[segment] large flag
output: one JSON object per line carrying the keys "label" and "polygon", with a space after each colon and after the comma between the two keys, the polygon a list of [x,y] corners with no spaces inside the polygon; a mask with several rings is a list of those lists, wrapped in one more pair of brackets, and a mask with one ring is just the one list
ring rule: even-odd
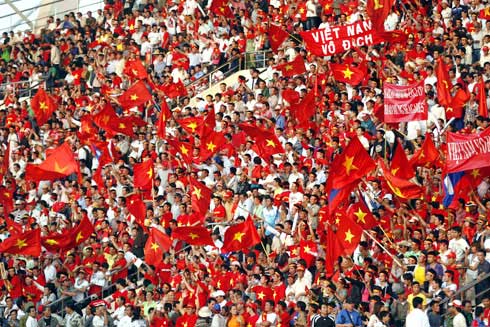
{"label": "large flag", "polygon": [[[425,136],[424,142],[421,148],[415,153],[409,161],[409,165],[413,167],[431,165],[436,165],[440,156],[438,151],[432,139],[431,135],[428,132]],[[400,175],[396,177],[401,177]]]}
{"label": "large flag", "polygon": [[423,195],[424,191],[422,187],[409,181],[392,175],[390,171],[387,168],[382,160],[378,161],[383,172],[384,177],[387,184],[389,188],[398,198],[405,199],[410,199],[419,198]]}
{"label": "large flag", "polygon": [[94,228],[93,224],[89,220],[88,216],[84,216],[80,222],[76,227],[72,229],[70,233],[70,237],[74,243],[73,246],[74,247],[79,245],[88,239],[94,232]]}
{"label": "large flag", "polygon": [[185,118],[176,120],[179,125],[188,133],[191,135],[195,135],[196,133],[201,136],[201,132],[203,127],[204,118],[202,117],[189,117]]}
{"label": "large flag", "polygon": [[134,164],[134,186],[142,189],[147,190],[151,188],[154,174],[153,164],[154,164],[152,160],[147,160],[141,163]]}
{"label": "large flag", "polygon": [[201,246],[208,245],[214,245],[214,241],[211,237],[210,233],[205,227],[201,226],[183,226],[181,227],[177,227],[172,230],[172,238],[176,239],[181,240],[191,245]]}
{"label": "large flag", "polygon": [[464,111],[464,107],[470,98],[470,96],[469,92],[466,87],[464,89],[460,87],[456,92],[452,98],[451,104],[446,108],[446,119],[457,118],[462,118]]}
{"label": "large flag", "polygon": [[386,83],[384,85],[384,122],[391,123],[406,122],[420,120],[427,120],[428,114],[428,108],[423,81],[407,85],[398,85]]}
{"label": "large flag", "polygon": [[160,107],[161,109],[158,119],[157,124],[157,136],[162,139],[166,139],[166,124],[168,119],[171,119],[172,115],[167,103],[166,100],[162,100]]}
{"label": "large flag", "polygon": [[145,226],[145,222],[147,210],[146,206],[144,202],[139,194],[134,193],[126,197],[126,206],[130,214],[134,216],[135,220],[141,227],[146,228]]}
{"label": "large flag", "polygon": [[55,233],[51,233],[40,240],[42,244],[48,251],[55,252],[69,250],[81,244],[89,238],[92,233],[94,233],[94,228],[87,216],[84,216],[80,222],[73,228],[67,231],[62,234]]}
{"label": "large flag", "polygon": [[448,173],[480,168],[490,166],[490,128],[487,128],[479,134],[470,134],[468,135],[449,132],[447,134],[447,154],[446,159],[447,171]]}
{"label": "large flag", "polygon": [[479,18],[482,19],[486,20],[490,20],[490,7],[488,6],[484,7],[486,8],[480,10],[479,13]]}
{"label": "large flag", "polygon": [[[364,229],[370,229],[378,225],[378,221],[377,221],[372,213],[362,199],[350,206],[347,215],[351,218]],[[342,225],[345,222],[341,222]]]}
{"label": "large flag", "polygon": [[155,228],[151,228],[149,236],[145,245],[144,251],[145,255],[145,262],[150,265],[156,265],[162,262],[163,258],[163,254],[169,250],[172,244],[172,242],[169,236],[159,230]]}
{"label": "large flag", "polygon": [[212,0],[212,3],[210,7],[210,11],[219,16],[223,16],[227,18],[232,19],[234,18],[234,15],[230,7],[229,8],[228,0]]}
{"label": "large flag", "polygon": [[254,140],[257,154],[265,160],[268,161],[272,155],[279,153],[284,153],[285,151],[282,145],[275,134],[273,130],[272,131],[260,128],[249,124],[242,123],[238,125],[244,132]]}
{"label": "large flag", "polygon": [[220,132],[213,131],[208,134],[203,136],[201,140],[200,153],[200,160],[203,162],[212,156],[221,149],[222,146],[226,144],[227,140],[224,133]]}
{"label": "large flag", "polygon": [[346,83],[350,85],[358,85],[363,81],[365,77],[366,71],[361,68],[360,67],[348,64],[330,64],[330,68],[333,75],[334,79],[340,82]]}
{"label": "large flag", "polygon": [[240,251],[246,249],[251,249],[255,245],[261,242],[260,237],[251,219],[247,218],[245,222],[241,223],[231,226],[225,231],[223,244],[222,251],[224,253],[229,252]]}
{"label": "large flag", "polygon": [[304,60],[302,56],[301,55],[297,55],[293,61],[288,62],[284,64],[278,65],[274,68],[277,70],[281,71],[281,72],[283,76],[292,76],[300,74],[304,74],[306,72],[306,68]]}
{"label": "large flag", "polygon": [[138,81],[129,88],[121,95],[119,96],[118,101],[120,105],[124,108],[128,109],[130,108],[139,106],[151,100],[152,96],[148,90],[146,86],[143,81]]}
{"label": "large flag", "polygon": [[79,163],[76,159],[68,143],[66,142],[51,152],[41,164],[26,164],[26,180],[38,181],[45,180],[54,180],[69,176],[74,173],[80,174],[80,168]]}
{"label": "large flag", "polygon": [[208,210],[212,195],[212,191],[205,185],[201,182],[191,177],[189,178],[190,186],[191,198],[192,208],[194,212],[203,215],[205,215]]}
{"label": "large flag", "polygon": [[37,123],[40,126],[49,120],[53,113],[56,109],[56,105],[55,102],[51,96],[47,94],[43,88],[39,88],[38,91],[31,100],[31,107],[35,115]]}
{"label": "large flag", "polygon": [[330,215],[334,214],[334,212],[338,211],[341,205],[347,198],[357,185],[358,184],[358,180],[355,181],[342,187],[336,188],[335,186],[329,190],[328,191],[328,201],[329,213]]}
{"label": "large flag", "polygon": [[416,175],[413,169],[411,169],[412,166],[410,165],[402,145],[398,140],[395,140],[394,150],[390,166],[390,171],[392,175],[405,179],[410,179]]}
{"label": "large flag", "polygon": [[185,163],[188,164],[192,163],[193,157],[193,147],[189,142],[185,142],[171,139],[166,139],[167,143],[172,147],[175,152],[174,155],[178,153],[182,158]]}
{"label": "large flag", "polygon": [[436,88],[437,94],[437,98],[441,106],[446,107],[450,106],[452,98],[450,92],[452,87],[452,83],[449,77],[448,69],[445,63],[439,58],[436,65],[436,71],[437,83]]}
{"label": "large flag", "polygon": [[334,232],[331,226],[328,226],[326,233],[326,249],[325,253],[326,253],[325,259],[326,271],[331,276],[334,272],[335,263],[337,262],[338,258],[344,254],[344,250],[337,234]]}
{"label": "large flag", "polygon": [[177,83],[173,83],[160,87],[160,88],[168,97],[173,99],[178,97],[187,96],[188,94],[187,90],[184,84],[180,79]]}
{"label": "large flag", "polygon": [[11,254],[37,257],[41,254],[41,236],[40,229],[37,229],[23,233],[14,235],[13,235],[3,241],[0,245],[0,253],[6,253]]}
{"label": "large flag", "polygon": [[285,31],[280,27],[274,24],[270,24],[268,33],[269,37],[269,40],[271,48],[274,52],[277,52],[279,48],[289,36],[289,33]]}
{"label": "large flag", "polygon": [[373,170],[376,168],[376,164],[364,148],[357,137],[354,137],[349,144],[340,155],[337,156],[331,164],[330,171],[336,173],[329,175],[327,183],[327,190],[338,189],[355,182],[368,175]]}
{"label": "large flag", "polygon": [[295,104],[291,104],[291,109],[295,108],[294,109],[294,115],[298,120],[300,126],[303,126],[309,122],[311,117],[315,115],[316,111],[315,98],[315,91],[311,91],[304,96],[304,97],[299,103]]}
{"label": "large flag", "polygon": [[366,11],[371,20],[373,24],[373,28],[378,31],[384,31],[384,23],[390,12],[391,8],[393,4],[393,0],[367,0],[366,7]]}

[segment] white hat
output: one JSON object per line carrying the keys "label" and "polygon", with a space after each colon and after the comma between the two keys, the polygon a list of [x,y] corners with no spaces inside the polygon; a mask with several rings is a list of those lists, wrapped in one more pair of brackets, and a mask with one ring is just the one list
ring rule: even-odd
{"label": "white hat", "polygon": [[110,242],[110,239],[108,237],[104,237],[101,242],[103,243],[106,242]]}
{"label": "white hat", "polygon": [[219,296],[223,296],[224,298],[225,294],[224,291],[220,290],[218,290],[214,292],[210,295],[215,298]]}
{"label": "white hat", "polygon": [[198,316],[204,318],[208,318],[212,316],[212,312],[211,311],[207,306],[204,306],[200,308],[198,312]]}

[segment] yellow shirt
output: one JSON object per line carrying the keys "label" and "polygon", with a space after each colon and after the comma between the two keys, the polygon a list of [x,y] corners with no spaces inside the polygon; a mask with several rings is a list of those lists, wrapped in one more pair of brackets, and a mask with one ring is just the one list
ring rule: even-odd
{"label": "yellow shirt", "polygon": [[414,271],[414,280],[418,282],[418,283],[422,285],[425,281],[425,276],[426,270],[424,266],[416,265]]}
{"label": "yellow shirt", "polygon": [[426,298],[424,294],[420,293],[419,294],[415,296],[412,294],[411,294],[407,297],[407,301],[409,305],[409,311],[410,313],[413,309],[413,304],[412,302],[415,297],[418,297],[422,299],[423,301],[423,306],[425,309],[426,303]]}

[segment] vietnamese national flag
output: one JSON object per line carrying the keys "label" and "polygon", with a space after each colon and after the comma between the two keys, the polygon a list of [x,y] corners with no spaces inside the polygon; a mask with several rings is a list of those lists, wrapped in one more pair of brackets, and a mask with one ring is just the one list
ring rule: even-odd
{"label": "vietnamese national flag", "polygon": [[[432,139],[431,135],[428,132],[425,136],[424,142],[421,148],[415,153],[409,161],[410,166],[415,167],[419,166],[436,165],[438,161],[440,155]],[[396,177],[401,177],[400,175]]]}
{"label": "vietnamese national flag", "polygon": [[134,187],[140,188],[146,190],[151,189],[152,185],[154,173],[153,162],[152,160],[147,160],[141,163],[134,164]]}
{"label": "vietnamese national flag", "polygon": [[21,234],[23,231],[23,225],[14,221],[14,220],[9,217],[5,217],[5,224],[10,235],[10,236],[15,235]]}
{"label": "vietnamese national flag", "polygon": [[36,229],[31,231],[10,236],[2,242],[0,244],[0,253],[5,253],[17,255],[31,256],[36,257],[40,256],[41,252],[41,234],[40,229]]}
{"label": "vietnamese national flag", "polygon": [[343,222],[338,225],[336,235],[345,254],[350,256],[358,246],[362,236],[363,228],[349,218],[345,217]]}
{"label": "vietnamese national flag", "polygon": [[271,49],[275,52],[277,52],[279,48],[289,36],[289,33],[283,30],[281,27],[274,24],[270,24],[268,33],[269,37],[269,41]]}
{"label": "vietnamese national flag", "polygon": [[223,16],[230,19],[236,18],[235,17],[230,7],[229,8],[228,0],[212,0],[212,3],[210,7],[210,11],[219,16]]}
{"label": "vietnamese national flag", "polygon": [[195,179],[190,177],[189,179],[190,185],[191,198],[192,208],[194,212],[203,215],[207,213],[211,199],[212,195],[212,190],[205,185],[201,182]]}
{"label": "vietnamese national flag", "polygon": [[133,79],[145,79],[149,76],[146,69],[139,58],[135,59],[132,59],[127,61],[123,70],[123,73],[129,77]]}
{"label": "vietnamese national flag", "polygon": [[201,135],[201,133],[203,126],[203,121],[204,121],[203,117],[186,117],[188,118],[179,119],[175,121],[188,133],[193,136],[194,135]]}
{"label": "vietnamese national flag", "polygon": [[161,108],[157,123],[157,136],[162,139],[166,139],[166,124],[167,120],[171,118],[172,116],[169,108],[167,102],[163,100],[160,107]]}
{"label": "vietnamese national flag", "polygon": [[343,204],[354,189],[358,184],[358,180],[355,181],[342,187],[336,188],[332,188],[328,190],[328,204],[329,214],[332,215],[341,209]]}
{"label": "vietnamese national flag", "polygon": [[318,255],[318,250],[317,245],[314,241],[308,240],[303,240],[299,242],[299,256],[306,261],[307,265],[307,267],[309,267],[315,262],[316,258]]}
{"label": "vietnamese national flag", "polygon": [[43,88],[39,88],[37,92],[31,100],[31,107],[34,113],[38,126],[41,126],[49,120],[56,109],[56,105],[55,102],[51,96],[47,94]]}
{"label": "vietnamese national flag", "polygon": [[292,76],[306,73],[306,68],[304,60],[302,56],[301,55],[297,55],[293,61],[288,62],[284,64],[278,65],[274,68],[277,70],[281,71],[282,75],[285,76]]}
{"label": "vietnamese national flag", "polygon": [[257,244],[261,242],[260,237],[251,219],[247,218],[245,222],[241,223],[231,226],[225,231],[222,250],[223,253],[239,251],[246,249],[250,249]]}
{"label": "vietnamese national flag", "polygon": [[215,131],[216,123],[216,118],[214,109],[210,109],[212,110],[209,110],[203,122],[203,127],[201,128],[201,132],[199,135],[201,138],[206,135],[210,134]]}
{"label": "vietnamese national flag", "polygon": [[[350,206],[347,213],[349,217],[353,220],[364,229],[370,229],[378,225],[378,221],[377,221],[372,213],[364,202],[362,198],[357,202]],[[340,223],[341,224],[345,223],[342,220]]]}
{"label": "vietnamese national flag", "polygon": [[444,107],[447,107],[451,105],[452,98],[450,92],[452,88],[452,83],[449,77],[448,69],[446,64],[439,58],[436,65],[436,69],[437,85],[436,84],[437,97],[439,104]]}
{"label": "vietnamese national flag", "polygon": [[458,89],[455,94],[452,98],[451,104],[446,108],[446,119],[457,118],[462,118],[465,104],[467,103],[470,98],[470,95],[468,90],[466,89],[458,88]]}
{"label": "vietnamese national flag", "polygon": [[163,254],[168,251],[171,247],[172,243],[170,237],[161,231],[155,228],[151,228],[148,239],[147,239],[144,250],[145,258],[145,262],[150,265],[157,265],[162,262],[163,258]]}
{"label": "vietnamese national flag", "polygon": [[268,161],[272,155],[279,153],[284,153],[285,151],[282,145],[275,134],[273,130],[268,130],[255,126],[248,124],[242,123],[238,125],[246,134],[252,138],[255,143],[255,147],[257,151],[257,154],[265,160]]}
{"label": "vietnamese national flag", "polygon": [[390,171],[387,168],[382,160],[378,161],[383,172],[384,177],[387,185],[390,190],[399,198],[404,199],[412,199],[419,198],[425,193],[422,187],[409,181],[392,175]]}
{"label": "vietnamese national flag", "polygon": [[479,18],[482,19],[486,20],[490,20],[490,7],[486,6],[486,8],[480,10],[479,14]]}
{"label": "vietnamese national flag", "polygon": [[41,164],[27,164],[25,176],[26,180],[36,181],[49,180],[54,180],[69,176],[74,173],[80,175],[80,168],[79,163],[75,158],[74,154],[71,149],[69,144],[66,142],[52,151]]}
{"label": "vietnamese national flag", "polygon": [[321,0],[320,2],[322,9],[322,14],[325,15],[329,15],[333,14],[333,9],[334,9],[333,5],[333,0]]}
{"label": "vietnamese national flag", "polygon": [[315,93],[312,89],[312,91],[308,92],[300,102],[296,104],[291,104],[291,108],[295,117],[297,118],[300,125],[304,125],[311,120],[309,119],[314,116],[316,112],[315,99]]}
{"label": "vietnamese national flag", "polygon": [[79,245],[85,241],[95,232],[93,224],[89,220],[88,216],[85,215],[75,228],[73,228],[70,233],[70,237],[74,243],[72,247],[75,247]]}
{"label": "vietnamese national flag", "polygon": [[142,197],[138,194],[134,193],[126,197],[126,206],[130,214],[134,216],[135,220],[142,228],[146,228],[145,225],[146,214],[147,209],[145,204],[141,198]]}
{"label": "vietnamese national flag", "polygon": [[181,226],[176,228],[172,230],[172,238],[175,239],[181,240],[191,245],[200,246],[210,245],[214,245],[214,241],[211,237],[209,230],[202,226]]}
{"label": "vietnamese national flag", "polygon": [[137,107],[151,100],[152,100],[152,95],[148,90],[146,86],[143,81],[138,81],[129,88],[121,95],[119,96],[118,101],[123,108],[128,109],[133,107]]}
{"label": "vietnamese national flag", "polygon": [[180,79],[177,83],[172,83],[168,85],[160,87],[160,88],[169,98],[174,99],[178,97],[181,97],[189,95],[188,94],[187,90],[184,84]]}
{"label": "vietnamese national flag", "polygon": [[355,182],[368,175],[373,170],[376,168],[376,164],[364,148],[357,137],[354,137],[340,155],[336,156],[331,165],[330,171],[336,173],[329,175],[327,182],[327,190],[338,189]]}
{"label": "vietnamese national flag", "polygon": [[411,166],[406,155],[403,147],[401,143],[396,139],[395,141],[393,155],[391,160],[390,169],[392,175],[405,179],[410,179],[415,176],[414,170],[410,168]]}
{"label": "vietnamese national flag", "polygon": [[330,68],[335,79],[340,82],[346,83],[350,85],[358,85],[364,80],[365,76],[365,72],[362,68],[347,64],[330,64]]}
{"label": "vietnamese national flag", "polygon": [[334,272],[334,267],[338,260],[338,258],[344,254],[344,250],[342,244],[337,236],[337,234],[333,231],[331,226],[327,226],[326,236],[325,263],[326,272],[331,276]]}
{"label": "vietnamese national flag", "polygon": [[[483,117],[486,118],[488,117],[488,113],[487,100],[488,92],[486,88],[485,87],[485,82],[483,76],[482,76],[479,85],[478,83],[479,92],[478,97],[479,101],[478,106],[478,114]],[[490,10],[490,6],[488,9]]]}
{"label": "vietnamese national flag", "polygon": [[203,162],[212,156],[221,149],[222,146],[226,144],[227,140],[224,133],[220,132],[213,131],[202,137],[200,144],[200,160]]}
{"label": "vietnamese national flag", "polygon": [[4,208],[4,217],[8,217],[8,216],[13,209],[14,205],[14,191],[8,189],[4,186],[0,186],[0,203],[3,204]]}
{"label": "vietnamese national flag", "polygon": [[366,11],[371,20],[373,24],[373,30],[378,31],[384,31],[384,23],[390,12],[393,4],[393,0],[367,0],[366,7]]}
{"label": "vietnamese national flag", "polygon": [[167,139],[166,141],[176,152],[180,154],[185,163],[189,164],[192,163],[193,157],[193,146],[188,142],[184,142],[176,140],[171,139]]}

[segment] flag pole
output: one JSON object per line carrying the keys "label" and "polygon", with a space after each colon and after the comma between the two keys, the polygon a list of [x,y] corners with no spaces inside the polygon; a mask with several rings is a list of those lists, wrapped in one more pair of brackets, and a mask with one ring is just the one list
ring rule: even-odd
{"label": "flag pole", "polygon": [[400,263],[399,259],[390,252],[374,237],[368,232],[365,230],[363,230],[363,233],[370,238],[377,244],[381,247],[381,249],[385,251],[394,261],[397,264],[401,267],[405,266],[404,265]]}

